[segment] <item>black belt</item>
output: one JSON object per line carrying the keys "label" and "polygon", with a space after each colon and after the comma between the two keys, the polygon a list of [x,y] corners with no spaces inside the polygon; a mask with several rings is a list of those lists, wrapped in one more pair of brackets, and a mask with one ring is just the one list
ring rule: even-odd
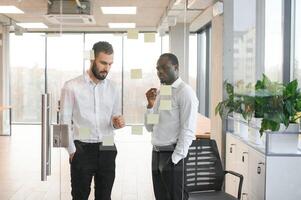
{"label": "black belt", "polygon": [[172,145],[161,146],[153,145],[153,151],[158,152],[174,151],[174,150],[176,146],[176,144],[170,144]]}

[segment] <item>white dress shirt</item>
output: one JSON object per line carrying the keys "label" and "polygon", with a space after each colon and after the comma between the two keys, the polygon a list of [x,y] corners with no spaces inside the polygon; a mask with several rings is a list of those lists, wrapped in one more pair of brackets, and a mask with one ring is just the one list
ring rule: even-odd
{"label": "white dress shirt", "polygon": [[[191,87],[181,80],[181,78],[179,78],[171,85],[172,89],[172,96],[160,96],[160,91],[157,97],[153,108],[146,111],[145,116],[145,126],[148,131],[152,133],[152,137],[151,141],[153,145],[158,146],[165,146],[173,144],[177,144],[172,155],[172,160],[174,164],[178,163],[182,159],[186,157],[188,152],[189,147],[195,138],[196,122],[198,106],[198,100],[195,93]],[[159,123],[154,125],[150,125],[146,123],[147,114],[151,114],[149,113],[159,114]],[[160,100],[167,100],[170,99],[172,104],[172,110],[159,110]]]}
{"label": "white dress shirt", "polygon": [[[74,153],[76,149],[75,150],[74,140],[79,140],[83,142],[95,143],[96,142],[101,142],[103,136],[112,135],[114,136],[114,128],[112,122],[112,117],[121,114],[121,104],[120,95],[116,86],[111,81],[106,79],[96,84],[91,80],[87,72],[85,74],[71,80],[67,81],[62,89],[60,102],[61,102],[60,118],[61,124],[67,124],[69,128],[69,145],[67,149],[69,154]],[[88,138],[82,139],[80,137],[80,132],[83,130],[88,133]]]}

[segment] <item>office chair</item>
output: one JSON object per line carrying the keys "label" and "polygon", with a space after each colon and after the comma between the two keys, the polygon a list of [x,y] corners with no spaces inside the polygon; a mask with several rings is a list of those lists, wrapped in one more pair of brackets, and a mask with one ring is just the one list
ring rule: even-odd
{"label": "office chair", "polygon": [[[200,140],[194,140],[190,148],[189,149],[188,156],[186,157],[184,174],[185,188],[189,195],[189,200],[235,200],[240,199],[243,181],[243,176],[235,172],[231,171],[224,171],[222,165],[217,147],[215,140],[207,139],[202,139]],[[222,191],[222,187],[224,182],[225,176],[228,173],[238,177],[240,179],[237,198],[233,196]]]}

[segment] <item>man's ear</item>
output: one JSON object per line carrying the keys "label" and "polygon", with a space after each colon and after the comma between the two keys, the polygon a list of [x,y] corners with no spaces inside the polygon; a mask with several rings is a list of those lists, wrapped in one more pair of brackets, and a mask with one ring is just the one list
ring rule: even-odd
{"label": "man's ear", "polygon": [[179,66],[178,65],[174,65],[175,70],[178,71],[179,71]]}

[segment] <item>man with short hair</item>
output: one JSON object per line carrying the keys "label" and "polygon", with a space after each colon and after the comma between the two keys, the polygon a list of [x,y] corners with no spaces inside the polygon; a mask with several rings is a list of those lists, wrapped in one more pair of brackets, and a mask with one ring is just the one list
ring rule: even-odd
{"label": "man with short hair", "polygon": [[[154,191],[156,200],[188,200],[188,194],[184,189],[184,182],[183,178],[184,174],[184,159],[187,155],[189,147],[195,137],[197,111],[198,109],[198,100],[195,93],[191,87],[181,80],[179,76],[179,65],[177,57],[173,54],[167,53],[161,55],[157,62],[157,74],[162,85],[166,85],[171,87],[171,96],[161,95],[159,90],[158,92],[156,88],[152,88],[147,91],[146,96],[148,102],[146,114],[145,125],[146,129],[150,132],[152,132],[152,138],[151,140],[153,145],[152,160],[152,175]],[[156,124],[149,124],[147,119],[149,114],[159,114],[159,122]],[[171,109],[160,109],[161,100],[170,101],[171,105]]]}
{"label": "man with short hair", "polygon": [[66,82],[61,93],[61,124],[67,124],[69,128],[69,145],[68,149],[71,168],[71,178],[72,194],[73,200],[88,200],[92,178],[94,177],[95,191],[95,200],[110,200],[112,188],[115,177],[115,160],[117,152],[115,145],[111,149],[104,148],[102,143],[105,137],[114,137],[113,129],[123,128],[125,124],[121,111],[121,101],[119,92],[115,84],[106,78],[113,63],[113,50],[112,45],[107,42],[98,42],[94,44],[93,49],[95,59],[91,59],[90,68],[82,75]]}

